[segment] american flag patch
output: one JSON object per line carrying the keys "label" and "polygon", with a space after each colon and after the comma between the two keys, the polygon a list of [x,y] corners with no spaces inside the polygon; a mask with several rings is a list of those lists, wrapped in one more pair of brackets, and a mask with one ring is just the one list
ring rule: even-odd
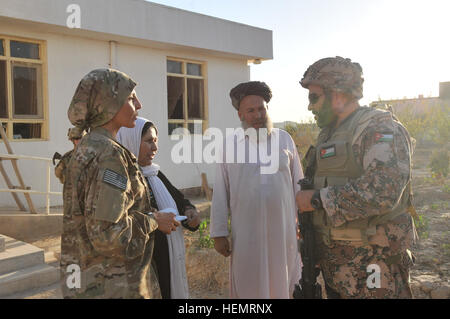
{"label": "american flag patch", "polygon": [[393,134],[391,133],[377,133],[379,132],[375,133],[375,141],[378,142],[392,142],[393,140]]}
{"label": "american flag patch", "polygon": [[125,190],[127,185],[127,178],[109,169],[106,169],[103,176],[103,182],[114,186],[122,190]]}

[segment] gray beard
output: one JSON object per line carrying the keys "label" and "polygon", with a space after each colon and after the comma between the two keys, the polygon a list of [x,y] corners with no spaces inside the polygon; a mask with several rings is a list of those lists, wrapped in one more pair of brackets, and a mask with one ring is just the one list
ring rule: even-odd
{"label": "gray beard", "polygon": [[[273,127],[273,123],[269,116],[268,115],[266,121],[263,126],[263,127],[259,128],[263,131],[259,132],[261,131],[259,129],[255,129],[256,131],[256,142],[259,143],[261,139],[262,140],[266,140],[269,137],[272,132]],[[254,128],[245,121],[241,120],[241,125],[245,132],[248,129]],[[260,134],[263,134],[264,131],[268,132],[267,133],[267,135],[262,135],[260,137]]]}
{"label": "gray beard", "polygon": [[[269,135],[271,134],[273,127],[273,123],[270,117],[268,115],[266,119],[266,120],[262,128],[266,128]],[[245,120],[241,120],[241,126],[244,130],[244,131],[251,127]],[[259,130],[256,130],[258,135],[259,137]]]}

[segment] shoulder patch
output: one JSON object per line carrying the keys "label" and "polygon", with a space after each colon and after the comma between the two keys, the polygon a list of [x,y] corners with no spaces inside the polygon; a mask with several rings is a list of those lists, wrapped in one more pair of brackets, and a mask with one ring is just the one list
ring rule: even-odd
{"label": "shoulder patch", "polygon": [[392,142],[394,137],[393,132],[376,132],[374,137],[376,142]]}
{"label": "shoulder patch", "polygon": [[320,156],[322,159],[336,156],[336,149],[335,145],[330,145],[330,146],[322,148],[320,151]]}
{"label": "shoulder patch", "polygon": [[102,181],[106,183],[116,187],[122,190],[126,190],[127,182],[127,178],[109,169],[106,169],[104,173]]}

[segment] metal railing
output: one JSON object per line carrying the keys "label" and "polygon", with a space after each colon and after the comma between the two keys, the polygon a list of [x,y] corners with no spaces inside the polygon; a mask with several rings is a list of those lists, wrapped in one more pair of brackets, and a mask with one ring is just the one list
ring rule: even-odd
{"label": "metal railing", "polygon": [[16,160],[20,159],[37,160],[47,162],[46,176],[47,182],[46,192],[27,189],[21,189],[17,187],[13,189],[0,189],[0,192],[21,193],[44,195],[46,195],[46,215],[50,215],[50,195],[62,195],[62,192],[52,192],[50,187],[51,173],[51,169],[52,159],[48,158],[38,157],[33,156],[15,155],[7,154],[9,155],[0,154],[0,160]]}

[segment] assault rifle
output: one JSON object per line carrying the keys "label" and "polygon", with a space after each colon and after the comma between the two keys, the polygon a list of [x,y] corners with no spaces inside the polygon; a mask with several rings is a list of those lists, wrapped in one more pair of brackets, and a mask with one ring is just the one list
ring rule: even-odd
{"label": "assault rifle", "polygon": [[[298,210],[298,219],[301,236],[300,245],[300,251],[303,263],[302,276],[298,284],[296,284],[293,295],[294,299],[322,299],[322,293],[320,284],[317,283],[317,277],[320,273],[320,269],[316,267],[315,248],[315,237],[313,223],[313,212],[305,212],[301,213]],[[313,182],[316,166],[315,156],[316,152],[315,147],[311,146],[305,156],[306,163],[305,178],[298,182],[301,186],[301,190],[310,190],[314,189],[314,182]]]}
{"label": "assault rifle", "polygon": [[60,153],[56,152],[55,152],[52,159],[53,165],[57,165],[56,164],[55,160],[61,160],[62,156]]}

